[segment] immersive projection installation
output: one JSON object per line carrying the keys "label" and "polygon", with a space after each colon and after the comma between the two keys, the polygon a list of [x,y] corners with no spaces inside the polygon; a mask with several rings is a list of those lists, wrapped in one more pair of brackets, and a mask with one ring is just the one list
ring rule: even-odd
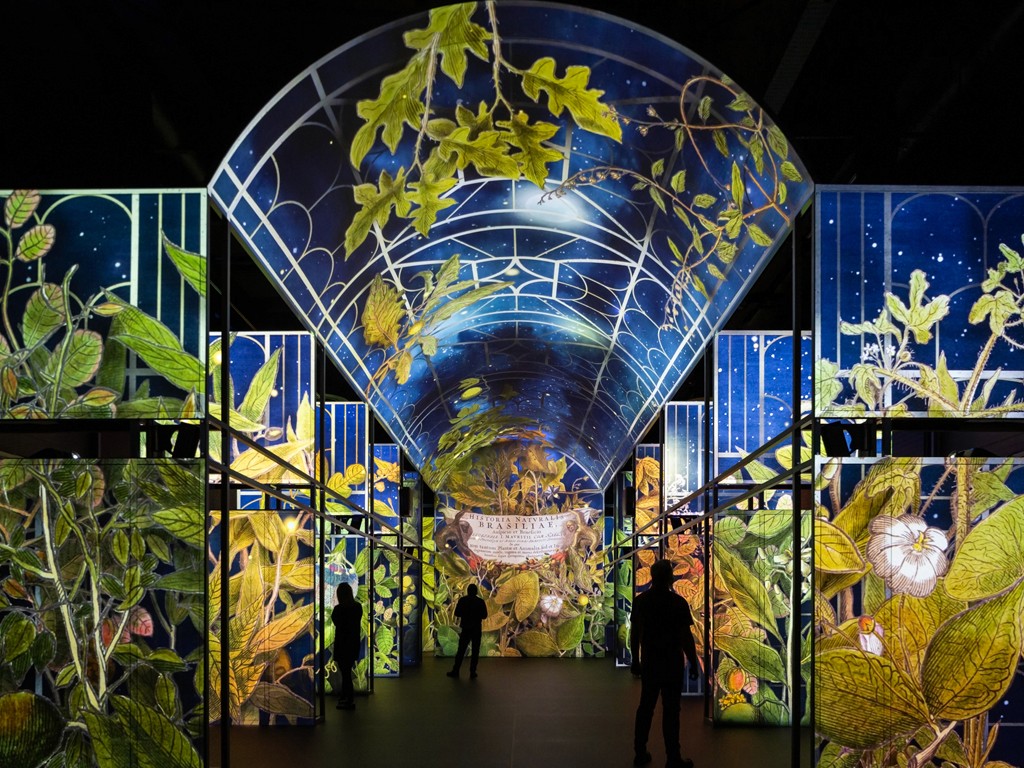
{"label": "immersive projection installation", "polygon": [[267,106],[234,146],[211,184],[211,194],[238,234],[435,489],[442,490],[481,448],[506,439],[542,446],[553,460],[571,456],[595,488],[604,487],[761,268],[810,194],[805,171],[780,131],[738,85],[690,52],[646,29],[573,7],[507,2],[450,6],[378,30],[338,49],[305,71]]}
{"label": "immersive projection installation", "polygon": [[0,419],[104,418],[194,418],[202,416],[205,368],[205,263],[207,199],[204,189],[163,192],[44,192],[22,190],[3,194],[3,250],[0,261],[4,276],[0,307],[4,323],[0,333]]}

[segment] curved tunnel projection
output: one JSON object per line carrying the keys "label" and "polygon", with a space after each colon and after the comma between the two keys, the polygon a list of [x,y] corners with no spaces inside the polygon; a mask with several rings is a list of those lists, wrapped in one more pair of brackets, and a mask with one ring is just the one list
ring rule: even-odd
{"label": "curved tunnel projection", "polygon": [[505,2],[447,6],[376,30],[344,45],[296,77],[255,119],[233,147],[210,185],[212,197],[258,262],[436,490],[444,490],[480,451],[504,443],[543,447],[546,457],[562,458],[594,488],[604,488],[767,262],[812,192],[806,171],[779,129],[736,83],[678,44],[626,21],[572,6]]}

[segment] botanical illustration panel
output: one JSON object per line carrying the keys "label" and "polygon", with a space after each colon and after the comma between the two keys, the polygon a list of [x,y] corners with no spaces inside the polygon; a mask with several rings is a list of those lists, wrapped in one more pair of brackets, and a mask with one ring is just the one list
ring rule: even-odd
{"label": "botanical illustration panel", "polygon": [[928,459],[892,457],[875,460],[832,459],[818,468],[824,487],[815,520],[815,723],[821,765],[868,765],[1020,766],[1024,752],[1024,670],[1021,666],[1021,639],[1024,634],[1024,463],[1019,459],[987,458]]}
{"label": "botanical illustration panel", "polygon": [[204,190],[165,192],[46,192],[19,190],[3,195],[2,292],[0,296],[0,419],[103,418],[151,418],[190,419],[202,415],[205,371],[206,226],[207,200]]}
{"label": "botanical illustration panel", "polygon": [[0,759],[4,765],[33,768],[45,765],[106,766],[113,754],[126,765],[157,764],[171,768],[200,768],[206,730],[204,644],[204,465],[203,461],[54,459],[0,460],[0,483],[5,491],[0,520],[0,722],[4,723]]}
{"label": "botanical illustration panel", "polygon": [[1020,417],[1024,410],[1023,336],[1024,275],[1024,193],[1020,190],[985,190],[819,187],[816,205],[818,240],[818,312],[816,413],[828,417],[927,415],[941,417]]}
{"label": "botanical illustration panel", "polygon": [[[677,402],[666,403],[663,416],[665,448],[663,480],[666,508],[670,508],[680,500],[699,489],[704,483],[703,477],[705,450],[704,421],[705,411],[703,402]],[[691,509],[682,509],[684,514]]]}

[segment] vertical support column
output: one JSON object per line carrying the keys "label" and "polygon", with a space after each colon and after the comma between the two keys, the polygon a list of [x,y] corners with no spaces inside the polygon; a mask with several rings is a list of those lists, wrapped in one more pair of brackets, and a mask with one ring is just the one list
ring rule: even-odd
{"label": "vertical support column", "polygon": [[[704,715],[708,721],[712,718],[713,711],[711,697],[713,687],[711,683],[712,626],[711,585],[713,577],[713,561],[711,553],[713,520],[705,520],[702,526],[703,543],[705,556],[703,617],[704,637]],[[704,443],[704,454],[702,464],[702,486],[706,489],[704,493],[702,515],[717,506],[717,498],[712,500],[708,486],[714,474],[712,468],[713,455],[712,436],[712,400],[714,368],[712,356],[713,340],[704,349],[704,406],[702,424]]]}
{"label": "vertical support column", "polygon": [[[325,594],[327,525],[326,520],[326,494],[319,485],[313,488],[310,501],[312,506],[317,510],[317,522],[314,527],[316,539],[315,543],[318,556],[318,566],[317,593],[314,598],[319,602],[318,619],[319,628],[314,652],[319,662],[314,683],[319,707],[319,720],[325,719],[326,706],[325,687],[325,671],[326,651],[324,645],[326,626]],[[316,373],[317,434],[314,453],[316,465],[313,474],[315,480],[325,485],[329,474],[326,467],[325,447],[326,443],[326,357],[324,345],[317,337],[315,359]]]}
{"label": "vertical support column", "polygon": [[[230,624],[230,514],[231,481],[226,472],[221,472],[220,577],[221,592],[220,601],[221,652],[220,657],[222,690],[218,693],[221,705],[221,734],[220,747],[222,768],[230,768],[230,737],[231,723],[230,696],[225,694],[230,672],[230,639],[228,635]],[[226,467],[230,465],[231,449],[231,440],[229,431],[230,415],[233,405],[231,388],[230,365],[231,259],[233,237],[228,230],[221,273],[221,314],[220,321],[222,370],[220,400],[223,405],[222,415],[225,426],[221,431],[221,463]]]}
{"label": "vertical support column", "polygon": [[796,425],[799,420],[801,399],[801,345],[802,339],[799,300],[800,296],[797,233],[795,227],[790,236],[791,246],[793,342],[792,347],[792,454],[793,458],[792,489],[792,528],[793,568],[790,595],[790,629],[788,641],[790,693],[790,706],[791,764],[796,768],[800,765],[800,718],[798,709],[800,702],[801,659],[802,579],[800,549],[802,529],[802,491],[800,465],[801,434]]}

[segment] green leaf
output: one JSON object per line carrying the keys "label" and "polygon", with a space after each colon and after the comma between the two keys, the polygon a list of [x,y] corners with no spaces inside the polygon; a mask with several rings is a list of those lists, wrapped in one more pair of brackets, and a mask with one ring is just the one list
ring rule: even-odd
{"label": "green leaf", "polygon": [[198,294],[203,300],[206,296],[206,272],[207,262],[205,256],[182,249],[174,243],[163,233],[162,238],[165,251],[183,278]]}
{"label": "green leaf", "polygon": [[519,166],[509,153],[509,145],[502,140],[502,134],[497,131],[485,131],[471,139],[469,127],[460,126],[439,142],[438,152],[442,159],[453,162],[459,170],[465,170],[471,163],[482,176],[519,179]]}
{"label": "green leaf", "polygon": [[866,564],[854,541],[843,530],[821,518],[814,518],[814,544],[815,570],[825,573],[862,573],[866,568]]}
{"label": "green leaf", "polygon": [[513,284],[510,280],[481,286],[449,301],[440,307],[432,316],[432,322],[439,323],[451,317],[458,312],[470,306],[492,294],[511,286]]}
{"label": "green leaf", "polygon": [[187,735],[176,727],[172,721],[154,709],[122,696],[114,696],[111,700],[120,720],[131,735],[133,746],[139,756],[145,755],[144,763],[161,768],[202,768],[202,761]]}
{"label": "green leaf", "polygon": [[26,232],[19,241],[15,253],[16,257],[22,262],[32,262],[41,258],[52,249],[56,236],[56,231],[52,224],[42,224],[33,227]]}
{"label": "green leaf", "polygon": [[35,626],[27,617],[15,611],[11,611],[6,614],[0,624],[0,637],[2,641],[3,659],[8,660],[13,660],[31,648],[36,636]]}
{"label": "green leaf", "polygon": [[488,61],[488,42],[492,35],[483,27],[472,22],[471,18],[476,9],[476,3],[461,3],[432,9],[429,15],[429,24],[427,28],[408,31],[402,36],[407,46],[430,55],[439,54],[441,58],[440,68],[458,87],[462,88],[467,65],[467,54],[471,53],[483,61]]}
{"label": "green leaf", "polygon": [[283,716],[313,718],[315,713],[312,702],[302,698],[285,685],[265,682],[260,682],[256,686],[251,699],[257,704],[260,710]]}
{"label": "green leaf", "polygon": [[908,301],[909,307],[893,294],[887,292],[886,299],[887,306],[894,319],[902,323],[914,334],[916,342],[920,344],[929,342],[931,338],[931,328],[940,320],[948,314],[949,297],[942,294],[927,304],[924,303],[924,296],[929,284],[922,270],[914,270],[911,275]]}
{"label": "green leaf", "polygon": [[430,229],[436,221],[437,213],[455,204],[455,200],[451,198],[442,198],[443,194],[455,186],[457,182],[455,178],[436,178],[434,174],[424,173],[419,180],[408,185],[412,191],[408,193],[407,197],[409,201],[417,206],[412,212],[415,229],[426,238]]}
{"label": "green leaf", "polygon": [[44,370],[44,376],[53,381],[58,381],[58,375],[61,385],[69,387],[78,387],[90,380],[98,370],[102,356],[103,346],[102,337],[96,332],[79,329],[74,332],[66,348],[59,347],[50,355]]}
{"label": "green leaf", "polygon": [[1007,323],[1012,319],[1020,316],[1021,312],[1013,293],[1008,290],[1001,290],[993,294],[986,294],[980,297],[971,308],[968,319],[971,324],[978,324],[987,317],[991,332],[996,335],[1002,335]]}
{"label": "green leaf", "polygon": [[92,747],[99,768],[139,768],[139,764],[134,739],[130,739],[124,728],[113,718],[87,711],[83,713]]}
{"label": "green leaf", "polygon": [[656,187],[652,186],[648,188],[649,195],[662,212],[667,212],[666,204],[662,193]]}
{"label": "green leaf", "polygon": [[1014,678],[1021,649],[1021,632],[1020,619],[1022,588],[1019,586],[1010,593],[977,606],[951,619],[939,628],[928,648],[922,672],[923,691],[930,710],[935,717],[952,720],[965,720],[988,711],[1002,698]]}
{"label": "green leaf", "polygon": [[0,764],[6,768],[38,768],[56,751],[60,744],[65,725],[64,719],[57,707],[46,698],[27,691],[21,691],[0,696]]}
{"label": "green leaf", "polygon": [[239,408],[240,414],[252,423],[261,422],[277,380],[279,367],[281,349],[276,349],[256,373],[253,378]]}
{"label": "green leaf", "polygon": [[560,151],[543,145],[543,142],[552,138],[558,130],[558,126],[545,122],[530,123],[528,114],[519,110],[510,121],[498,121],[498,126],[507,130],[500,136],[505,142],[521,150],[510,156],[517,162],[520,173],[542,189],[548,176],[548,163],[561,161],[564,157]]}
{"label": "green leaf", "polygon": [[670,186],[673,191],[677,193],[681,193],[685,190],[686,176],[686,170],[676,172],[671,178]]}
{"label": "green leaf", "polygon": [[63,325],[64,316],[63,312],[64,298],[64,291],[59,285],[47,283],[33,293],[27,302],[23,317],[22,332],[25,347],[30,348],[35,346],[44,340],[55,330]]}
{"label": "green leaf", "polygon": [[517,621],[525,621],[535,609],[540,599],[540,590],[538,574],[532,570],[515,575],[499,587],[494,599],[499,605],[514,603],[513,613]]}
{"label": "green leaf", "polygon": [[134,565],[127,568],[125,572],[123,584],[124,592],[124,597],[118,609],[123,612],[139,603],[145,595],[145,589],[142,583],[142,574],[141,569],[138,565]]}
{"label": "green leaf", "polygon": [[820,653],[815,660],[816,727],[820,735],[847,748],[858,749],[872,749],[900,735],[910,735],[929,720],[928,709],[920,694],[892,661],[885,657],[864,653],[858,649],[839,649]]}
{"label": "green leaf", "polygon": [[558,654],[558,646],[548,633],[536,630],[528,630],[515,637],[515,648],[528,657],[549,657]]}
{"label": "green leaf", "polygon": [[747,229],[748,233],[753,241],[758,245],[765,247],[771,246],[773,241],[771,237],[758,226],[754,224],[748,224]]}
{"label": "green leaf", "polygon": [[381,84],[380,96],[376,99],[358,101],[357,113],[365,122],[354,135],[350,149],[350,158],[352,165],[358,168],[376,140],[378,130],[382,130],[382,139],[393,155],[397,151],[405,123],[417,130],[425,106],[419,98],[427,84],[427,59],[417,55],[400,71],[384,78]]}
{"label": "green leaf", "polygon": [[703,193],[695,196],[693,200],[693,205],[697,208],[707,208],[713,205],[717,202],[717,198],[714,195]]}
{"label": "green leaf", "polygon": [[112,545],[112,551],[117,562],[123,566],[127,563],[130,553],[130,541],[128,536],[122,529],[118,529],[114,534]]}
{"label": "green leaf", "polygon": [[377,185],[367,183],[356,186],[353,191],[355,203],[360,206],[345,234],[345,245],[346,259],[366,239],[374,223],[383,228],[390,219],[392,208],[399,217],[407,216],[411,207],[411,203],[406,194],[405,181],[405,169],[400,167],[394,179],[386,170],[381,171]]}
{"label": "green leaf", "polygon": [[960,544],[945,579],[945,590],[951,597],[966,601],[984,600],[1002,592],[1024,577],[1024,497],[1019,497],[1003,505],[975,526]]}
{"label": "green leaf", "polygon": [[738,209],[742,209],[745,191],[742,172],[737,162],[733,161],[731,175],[731,193],[733,202]]}
{"label": "green leaf", "polygon": [[702,121],[706,122],[710,115],[710,111],[712,103],[712,98],[709,96],[703,96],[698,105],[698,115]]}
{"label": "green leaf", "polygon": [[385,347],[395,346],[399,340],[401,322],[405,316],[405,306],[401,294],[393,285],[384,281],[381,276],[375,274],[362,315],[364,341],[369,345],[377,345]]}
{"label": "green leaf", "polygon": [[769,147],[772,151],[782,159],[785,159],[788,155],[788,142],[780,128],[774,124],[769,124],[767,130],[767,139]]}
{"label": "green leaf", "polygon": [[712,130],[712,139],[716,148],[723,157],[728,158],[730,157],[730,153],[726,133],[722,130]]}
{"label": "green leaf", "polygon": [[567,619],[556,628],[556,643],[559,651],[565,652],[573,650],[578,647],[582,639],[584,630],[585,618],[583,614]]}
{"label": "green leaf", "polygon": [[153,588],[158,590],[172,591],[187,594],[203,594],[205,586],[205,574],[194,568],[188,569],[179,569],[162,576]]}
{"label": "green leaf", "polygon": [[740,518],[733,516],[727,516],[716,521],[714,525],[714,534],[716,542],[724,545],[728,547],[735,547],[742,541],[746,534],[746,526]]}
{"label": "green leaf", "polygon": [[558,78],[555,73],[556,62],[552,57],[544,57],[536,61],[530,69],[523,73],[522,89],[533,101],[538,101],[542,90],[548,97],[548,109],[557,118],[566,107],[575,121],[583,129],[621,141],[622,131],[620,125],[600,99],[604,92],[596,89],[587,89],[590,73],[589,67],[575,65],[567,67],[565,78]]}
{"label": "green leaf", "polygon": [[803,177],[793,162],[787,160],[781,163],[780,169],[784,177],[795,182],[803,182]]}
{"label": "green leaf", "polygon": [[249,645],[252,650],[259,652],[276,651],[292,642],[300,633],[310,629],[315,607],[312,603],[292,609],[263,626],[257,629]]}
{"label": "green leaf", "polygon": [[784,682],[786,678],[786,671],[778,651],[767,645],[757,638],[715,633],[714,642],[715,648],[728,654],[745,670],[761,680],[767,680],[773,682]]}
{"label": "green leaf", "polygon": [[205,366],[198,358],[184,351],[177,336],[162,323],[134,307],[125,305],[123,310],[113,320],[109,338],[120,343],[140,356],[146,364],[172,384],[183,390],[203,393],[205,388]]}
{"label": "green leaf", "polygon": [[714,559],[719,574],[736,605],[742,613],[776,637],[781,639],[775,620],[770,598],[763,582],[752,572],[747,564],[726,548],[719,546],[714,549]]}
{"label": "green leaf", "polygon": [[191,545],[200,547],[204,546],[204,538],[205,528],[201,507],[179,506],[155,511],[152,516],[154,521],[178,539]]}
{"label": "green leaf", "polygon": [[41,200],[41,196],[37,190],[14,190],[7,199],[4,206],[4,216],[7,227],[11,229],[17,229],[24,225],[31,217],[36,210]]}
{"label": "green leaf", "polygon": [[400,385],[404,385],[409,379],[411,373],[411,369],[413,361],[413,357],[411,353],[407,351],[402,351],[395,361],[396,382]]}
{"label": "green leaf", "polygon": [[[874,613],[874,620],[881,626],[884,633],[883,639],[889,657],[904,660],[907,669],[918,679],[926,650],[939,627],[946,621],[964,610],[967,603],[949,597],[942,588],[937,588],[925,598],[919,598],[904,594],[896,595],[882,603]],[[882,582],[877,576],[874,581]]]}
{"label": "green leaf", "polygon": [[730,110],[739,112],[748,111],[755,106],[751,98],[745,93],[740,92],[728,106]]}

